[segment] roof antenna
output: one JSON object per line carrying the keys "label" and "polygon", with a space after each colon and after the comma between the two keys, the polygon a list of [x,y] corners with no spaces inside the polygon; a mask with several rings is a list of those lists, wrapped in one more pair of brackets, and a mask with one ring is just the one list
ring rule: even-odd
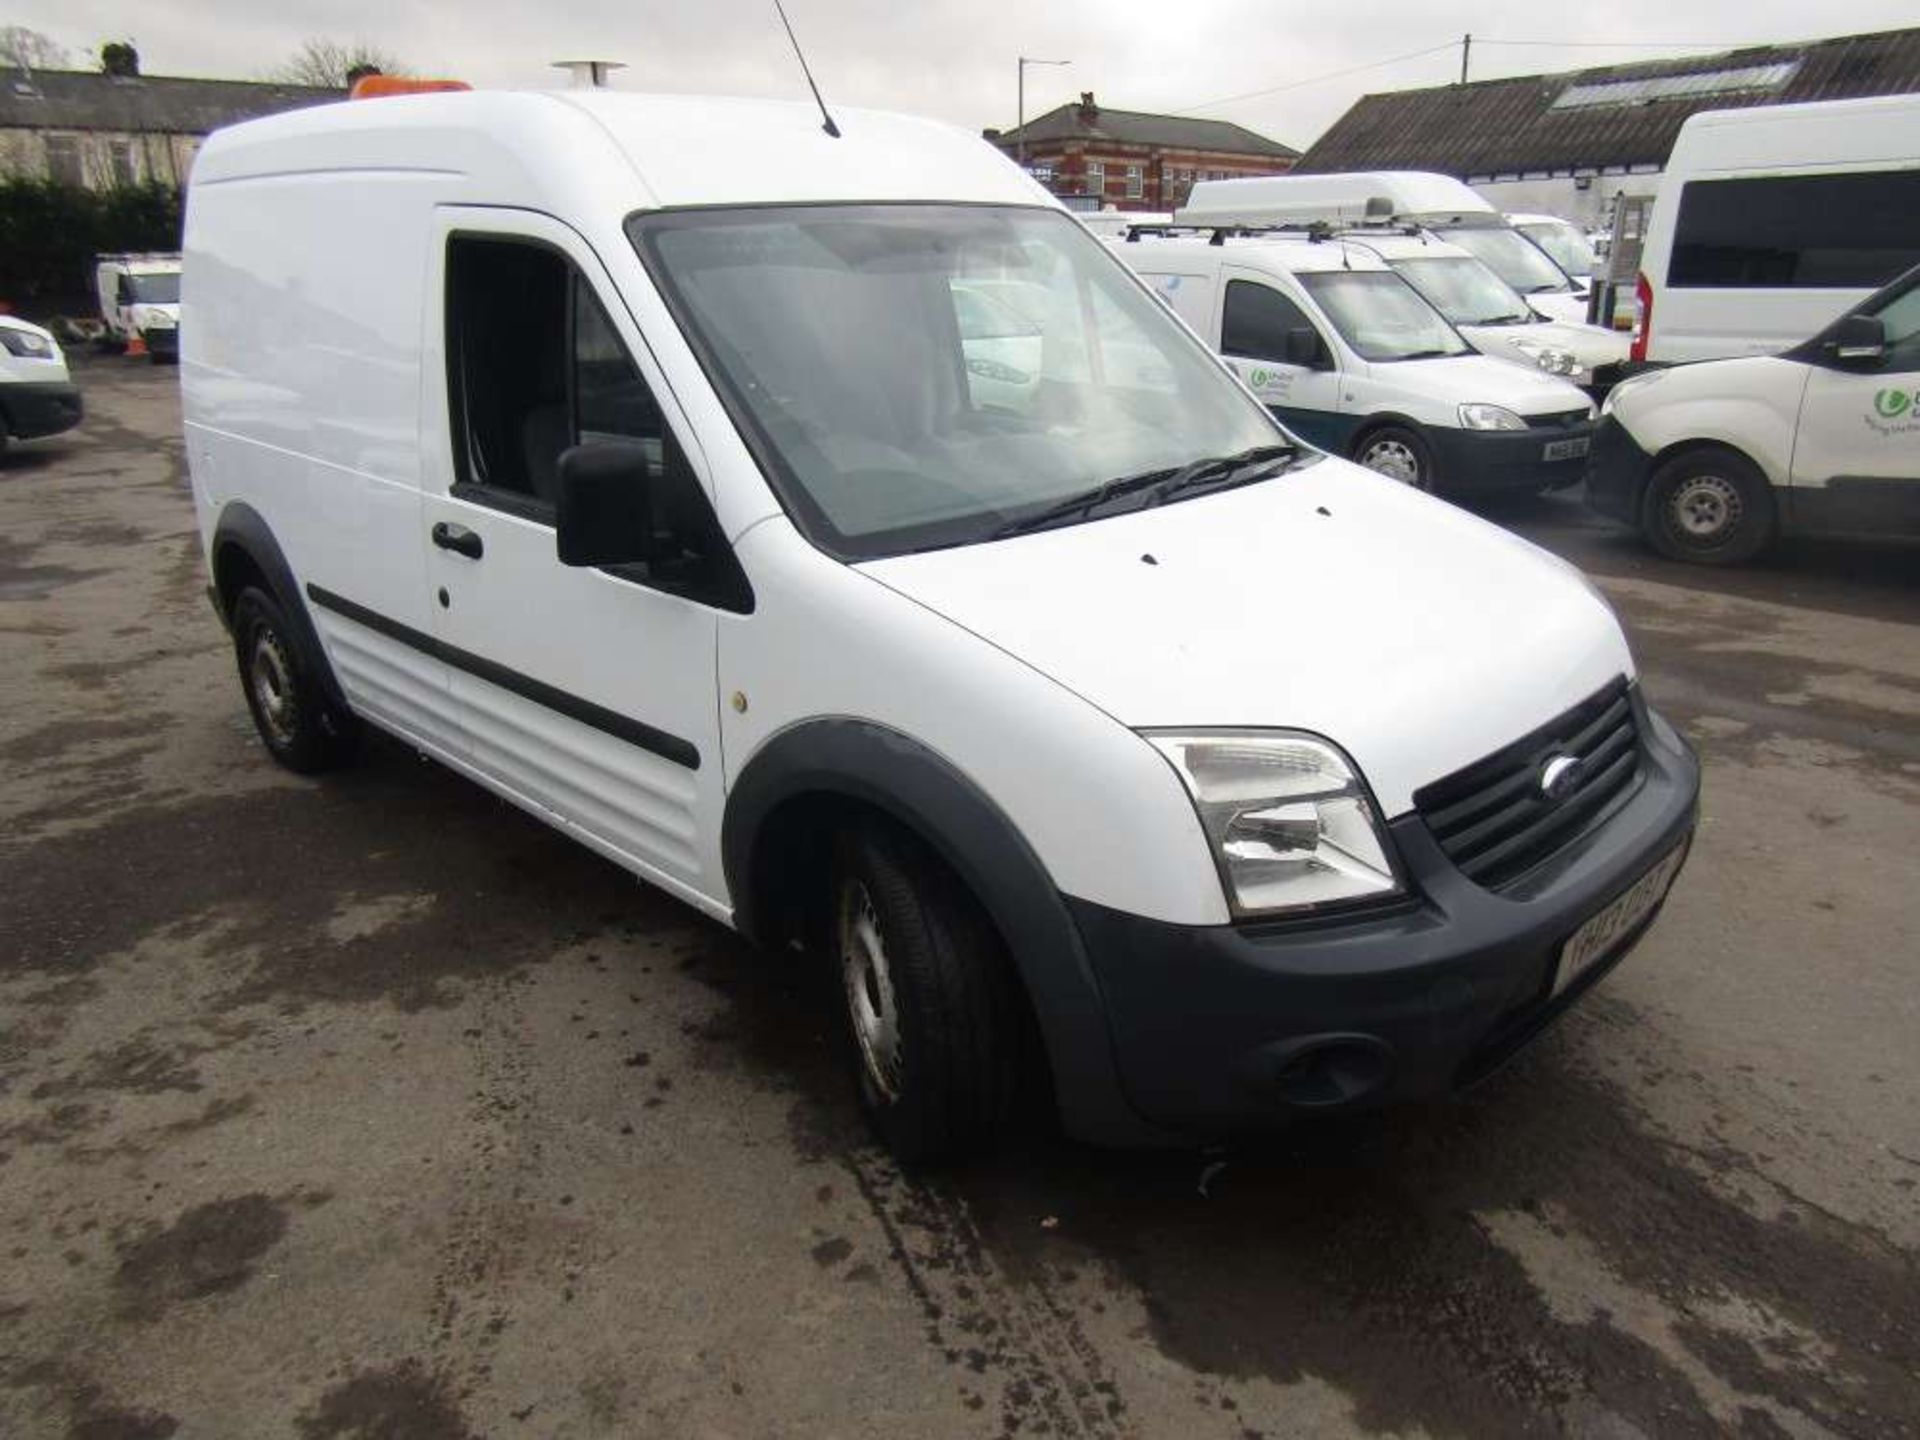
{"label": "roof antenna", "polygon": [[780,0],[773,1],[801,66],[805,77],[823,117],[823,129],[828,136],[840,139],[841,133],[826,107],[811,73],[807,62]]}

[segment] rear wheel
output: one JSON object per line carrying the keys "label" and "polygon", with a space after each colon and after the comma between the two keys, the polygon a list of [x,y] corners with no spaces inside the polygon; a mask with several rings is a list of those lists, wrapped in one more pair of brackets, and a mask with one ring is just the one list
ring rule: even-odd
{"label": "rear wheel", "polygon": [[871,824],[847,834],[839,845],[833,881],[833,944],[848,1022],[854,1043],[863,1108],[880,1139],[906,1164],[952,1159],[987,1144],[1010,1118],[1021,1072],[1023,1012],[1005,948],[978,904],[951,873],[915,839],[887,825]]}
{"label": "rear wheel", "polygon": [[305,662],[280,603],[263,589],[251,587],[243,591],[233,607],[231,627],[242,688],[260,738],[276,760],[297,773],[310,774],[333,768],[352,756],[358,737],[357,722],[328,703],[318,678]]}
{"label": "rear wheel", "polygon": [[1670,558],[1704,564],[1734,564],[1750,560],[1764,550],[1774,537],[1776,522],[1771,487],[1753,462],[1730,450],[1716,447],[1690,451],[1657,468],[1644,497],[1641,529],[1655,548]]}
{"label": "rear wheel", "polygon": [[1355,445],[1351,457],[1359,464],[1420,490],[1433,491],[1437,480],[1431,447],[1415,430],[1402,426],[1386,426],[1367,432]]}

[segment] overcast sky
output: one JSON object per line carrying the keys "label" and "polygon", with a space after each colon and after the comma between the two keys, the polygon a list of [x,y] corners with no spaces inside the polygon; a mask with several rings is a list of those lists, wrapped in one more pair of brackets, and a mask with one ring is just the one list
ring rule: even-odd
{"label": "overcast sky", "polygon": [[[1392,0],[1019,0],[786,0],[827,100],[918,112],[972,127],[1013,124],[1017,55],[1072,60],[1068,68],[1027,70],[1029,118],[1090,88],[1104,105],[1230,119],[1302,148],[1362,93],[1450,81],[1459,75],[1459,35],[1473,32],[1472,77],[1525,74],[1681,53],[1693,42],[1732,45],[1886,29],[1916,22],[1913,0],[1840,0],[1814,7],[1797,0],[1701,0],[1682,6],[1651,0],[1545,5],[1536,0],[1477,0],[1455,5]],[[72,51],[80,64],[106,39],[132,38],[148,73],[253,78],[265,73],[311,35],[365,40],[399,56],[420,73],[453,75],[490,87],[551,85],[550,60],[578,56],[624,60],[621,87],[805,96],[769,0],[306,0],[298,6],[253,0],[13,0],[4,19],[41,30]],[[1350,74],[1335,73],[1452,42],[1440,52]],[[1228,104],[1207,103],[1287,86]]]}

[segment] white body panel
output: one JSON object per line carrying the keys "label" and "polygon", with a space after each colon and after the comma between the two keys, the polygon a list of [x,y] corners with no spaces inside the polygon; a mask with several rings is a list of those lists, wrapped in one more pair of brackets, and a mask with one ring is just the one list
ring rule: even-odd
{"label": "white body panel", "polygon": [[1914,237],[1912,254],[1869,283],[1837,287],[1769,285],[1674,286],[1670,280],[1682,197],[1689,183],[1759,178],[1909,172],[1920,169],[1920,95],[1701,112],[1683,124],[1660,184],[1641,260],[1641,272],[1655,299],[1645,359],[1666,363],[1775,352],[1814,334],[1920,257],[1920,227],[1908,227]]}
{"label": "white body panel", "polygon": [[1657,455],[1673,446],[1692,441],[1708,441],[1732,448],[1753,461],[1774,485],[1786,485],[1791,467],[1796,426],[1809,366],[1777,357],[1751,357],[1680,367],[1633,377],[1616,387],[1608,402],[1609,411],[1649,455]]}
{"label": "white body panel", "polygon": [[[1345,462],[1330,459],[1284,481],[1000,543],[872,563],[869,572],[1046,673],[1131,727],[1288,726],[1330,737],[1356,760],[1388,817],[1408,810],[1414,790],[1511,740],[1512,714],[1551,714],[1564,696],[1589,694],[1633,666],[1619,627],[1604,603],[1557,558],[1452,506]],[[1339,623],[1313,623],[1310,605],[1290,624],[1286,596],[1338,596]]]}

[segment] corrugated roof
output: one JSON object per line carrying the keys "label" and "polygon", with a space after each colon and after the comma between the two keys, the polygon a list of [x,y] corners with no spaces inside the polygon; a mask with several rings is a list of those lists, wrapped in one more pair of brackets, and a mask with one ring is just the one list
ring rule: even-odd
{"label": "corrugated roof", "polygon": [[1170,149],[1190,149],[1286,158],[1297,157],[1299,151],[1229,122],[1067,104],[1041,115],[1022,127],[1004,132],[996,141],[1004,147],[1069,139],[1100,140]]}
{"label": "corrugated roof", "polygon": [[1300,172],[1393,169],[1431,170],[1464,178],[1642,165],[1664,166],[1682,122],[1695,111],[1920,92],[1920,28],[1792,44],[1751,47],[1719,54],[1363,96],[1310,148],[1295,168]]}
{"label": "corrugated roof", "polygon": [[270,83],[152,76],[118,77],[96,72],[37,70],[28,75],[12,68],[0,69],[0,128],[21,128],[203,134],[221,126],[267,114],[344,99],[342,90]]}

